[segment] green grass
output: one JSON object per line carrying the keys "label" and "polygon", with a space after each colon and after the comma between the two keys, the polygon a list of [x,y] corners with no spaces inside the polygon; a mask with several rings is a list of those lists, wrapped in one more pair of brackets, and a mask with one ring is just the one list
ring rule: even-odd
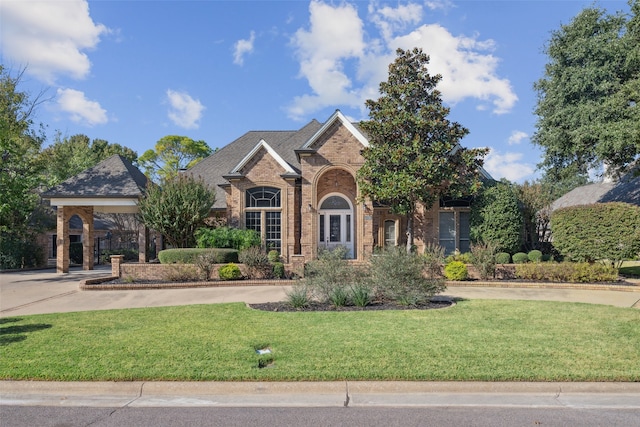
{"label": "green grass", "polygon": [[[618,381],[640,381],[640,310],[595,305],[529,301],[477,301],[461,301],[454,308],[435,310],[281,313],[256,311],[239,304],[202,305],[26,316],[0,319],[0,379],[77,380],[221,380],[280,381],[353,380]],[[268,347],[273,351],[271,355],[258,356],[254,349]],[[269,366],[260,370],[259,364]]]}

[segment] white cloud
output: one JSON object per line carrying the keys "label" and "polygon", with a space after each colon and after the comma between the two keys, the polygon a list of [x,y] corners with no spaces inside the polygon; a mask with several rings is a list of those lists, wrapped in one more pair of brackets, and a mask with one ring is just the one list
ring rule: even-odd
{"label": "white cloud", "polygon": [[299,29],[293,37],[292,43],[296,50],[296,55],[300,63],[300,75],[307,80],[314,94],[296,97],[289,111],[290,115],[296,117],[315,110],[332,105],[355,105],[361,102],[359,94],[351,89],[352,81],[345,71],[345,61],[361,57],[364,52],[365,44],[363,38],[363,23],[359,17],[355,6],[344,3],[336,7],[314,0],[310,4],[310,26],[309,30]]}
{"label": "white cloud", "polygon": [[[493,53],[496,43],[492,40],[481,40],[478,36],[454,35],[439,24],[421,24],[423,7],[416,3],[409,3],[396,7],[380,6],[375,2],[370,3],[368,10],[369,19],[380,33],[378,38],[364,32],[365,23],[361,19],[355,6],[346,2],[336,6],[316,0],[310,2],[310,28],[298,30],[292,39],[300,65],[300,76],[308,81],[312,93],[295,97],[288,111],[290,116],[299,118],[328,106],[344,106],[364,108],[364,100],[378,97],[378,84],[388,78],[388,66],[395,58],[396,48],[411,49],[417,46],[430,56],[429,74],[441,74],[443,78],[438,87],[445,102],[453,104],[469,99],[476,100],[478,110],[490,110],[496,114],[504,114],[510,111],[518,99],[508,79],[499,77],[497,70],[500,61]],[[449,7],[450,1],[425,2],[429,9]]]}
{"label": "white cloud", "polygon": [[494,49],[494,42],[490,40],[480,41],[477,37],[455,36],[446,29],[438,24],[429,24],[420,27],[409,34],[395,39],[391,43],[394,49],[400,47],[406,49],[414,47],[419,47],[430,56],[429,70],[431,74],[441,74],[443,78],[438,87],[442,94],[444,101],[454,104],[468,98],[473,98],[483,102],[479,105],[479,109],[485,109],[484,102],[493,103],[493,113],[502,114],[508,112],[514,105],[518,98],[513,91],[509,80],[498,77],[496,72],[499,59],[491,54]]}
{"label": "white cloud", "polygon": [[498,180],[505,177],[508,181],[518,182],[526,178],[531,176],[535,171],[534,165],[522,161],[523,157],[523,153],[509,152],[502,154],[491,147],[489,154],[485,157],[484,166],[485,170],[491,174],[493,178]]}
{"label": "white cloud", "polygon": [[401,31],[411,24],[416,24],[420,22],[422,18],[423,9],[421,5],[411,3],[394,8],[387,6],[377,9],[375,3],[371,3],[369,7],[369,12],[371,16],[371,20],[378,26],[385,40],[390,39],[396,31]]}
{"label": "white cloud", "polygon": [[166,92],[170,107],[168,114],[168,116],[175,125],[188,129],[197,129],[199,126],[198,120],[199,121],[205,108],[198,99],[193,99],[187,92],[180,92],[169,89]]}
{"label": "white cloud", "polygon": [[102,108],[98,102],[87,99],[82,91],[67,88],[57,90],[57,103],[61,111],[70,114],[72,121],[85,124],[91,126],[105,124],[109,121],[106,110]]}
{"label": "white cloud", "polygon": [[234,64],[242,66],[244,62],[245,55],[252,53],[254,49],[255,36],[255,32],[251,31],[249,39],[242,39],[237,41],[234,45]]}
{"label": "white cloud", "polygon": [[86,77],[90,71],[91,63],[85,51],[95,48],[100,40],[100,36],[110,31],[103,25],[94,23],[90,15],[88,2],[83,0],[53,1],[34,1],[4,0],[0,3],[0,14],[2,18],[0,29],[0,47],[5,58],[27,66],[27,72],[49,84],[54,83],[57,75],[64,75],[79,79]]}
{"label": "white cloud", "polygon": [[529,137],[529,135],[523,131],[519,131],[515,130],[511,134],[507,141],[509,145],[516,145],[520,144],[523,140]]}

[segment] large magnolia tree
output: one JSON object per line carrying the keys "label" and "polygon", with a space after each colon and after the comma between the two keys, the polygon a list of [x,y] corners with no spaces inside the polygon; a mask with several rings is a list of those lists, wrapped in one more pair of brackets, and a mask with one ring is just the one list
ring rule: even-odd
{"label": "large magnolia tree", "polygon": [[443,195],[468,195],[475,192],[481,185],[479,173],[487,149],[463,149],[458,143],[469,131],[461,125],[447,119],[450,110],[443,105],[440,92],[436,88],[442,76],[429,74],[427,68],[429,57],[419,49],[409,50],[397,49],[397,58],[389,67],[389,79],[380,84],[380,99],[366,101],[370,119],[359,124],[367,135],[370,145],[362,151],[366,161],[358,173],[358,181],[363,196],[387,205],[396,213],[406,216],[408,225],[407,234],[407,252],[413,245],[413,218],[419,203],[428,209]]}

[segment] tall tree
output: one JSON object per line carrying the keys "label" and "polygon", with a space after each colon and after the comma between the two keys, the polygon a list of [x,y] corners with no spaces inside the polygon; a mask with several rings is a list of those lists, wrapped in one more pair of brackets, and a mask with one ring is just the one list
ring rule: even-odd
{"label": "tall tree", "polygon": [[508,252],[513,254],[521,249],[521,234],[523,226],[523,218],[514,186],[506,180],[502,180],[494,185],[486,186],[474,200],[471,207],[470,228],[471,239],[475,242],[480,242],[494,245],[498,251]]}
{"label": "tall tree", "polygon": [[487,149],[463,149],[458,143],[469,131],[461,125],[447,119],[450,110],[443,106],[440,92],[435,88],[442,77],[429,75],[427,68],[429,58],[420,48],[409,50],[397,49],[397,59],[389,66],[388,80],[380,83],[380,99],[366,101],[370,119],[360,123],[360,127],[367,133],[370,145],[362,151],[366,162],[358,172],[358,181],[363,196],[388,205],[395,213],[407,216],[407,252],[413,245],[413,217],[420,203],[428,210],[443,195],[468,195],[476,191],[480,186],[479,172]]}
{"label": "tall tree", "polygon": [[95,139],[91,142],[88,136],[82,134],[78,134],[67,138],[62,138],[58,135],[54,144],[44,149],[41,154],[43,162],[46,166],[47,183],[50,187],[56,185],[70,177],[79,173],[86,169],[94,166],[103,160],[115,154],[119,154],[131,161],[135,164],[138,156],[136,152],[129,148],[100,139]]}
{"label": "tall tree", "polygon": [[33,214],[38,206],[39,200],[36,190],[40,184],[42,167],[37,155],[44,140],[44,131],[34,122],[33,115],[39,104],[46,100],[41,93],[33,97],[19,88],[24,70],[13,76],[0,64],[0,267],[20,267],[21,252],[31,252],[26,246],[29,242],[28,235],[38,227],[33,220]]}
{"label": "tall tree", "polygon": [[640,0],[630,0],[631,14],[627,16],[621,13],[612,15],[599,8],[587,8],[577,15],[568,25],[564,25],[552,34],[545,51],[549,58],[544,75],[534,86],[538,94],[536,113],[538,117],[537,130],[531,141],[543,148],[544,158],[541,165],[554,180],[587,175],[589,169],[603,165],[616,169],[622,169],[634,163],[640,156],[640,14]]}
{"label": "tall tree", "polygon": [[145,196],[138,203],[140,220],[148,227],[161,233],[170,245],[176,248],[196,247],[195,232],[199,227],[203,226],[215,201],[215,191],[209,189],[205,183],[189,174],[172,176],[172,178],[164,179],[162,187],[149,182]]}
{"label": "tall tree", "polygon": [[186,169],[194,165],[214,152],[203,140],[195,141],[185,136],[168,135],[162,138],[157,142],[154,149],[150,149],[144,152],[142,156],[138,159],[139,163],[145,170],[145,174],[151,179],[155,181],[172,178],[178,174],[181,170]]}

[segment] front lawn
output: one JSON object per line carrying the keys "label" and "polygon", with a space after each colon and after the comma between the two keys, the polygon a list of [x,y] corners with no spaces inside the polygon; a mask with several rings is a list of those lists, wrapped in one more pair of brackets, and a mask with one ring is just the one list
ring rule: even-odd
{"label": "front lawn", "polygon": [[640,278],[640,261],[624,261],[619,271],[620,274],[626,277],[633,277]]}
{"label": "front lawn", "polygon": [[[121,381],[134,380],[308,381],[323,380],[451,380],[516,381],[640,381],[640,310],[594,305],[531,301],[477,301],[460,301],[457,306],[448,309],[365,312],[304,312],[284,313],[256,311],[238,303],[70,313],[28,316],[0,319],[0,379]],[[271,354],[257,355],[256,349],[269,349]]]}

